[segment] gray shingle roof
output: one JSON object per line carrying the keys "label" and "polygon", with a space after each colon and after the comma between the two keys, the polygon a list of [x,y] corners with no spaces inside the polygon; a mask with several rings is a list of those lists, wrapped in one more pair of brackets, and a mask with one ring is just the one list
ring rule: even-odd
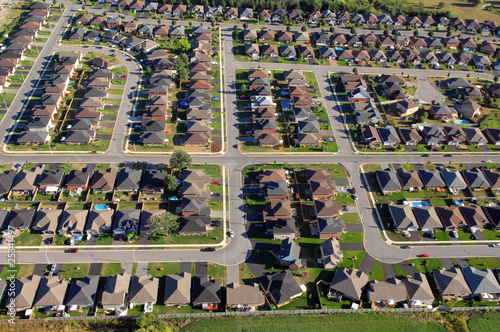
{"label": "gray shingle roof", "polygon": [[73,280],[72,284],[71,284],[68,296],[66,300],[66,305],[77,305],[83,307],[90,307],[94,306],[96,298],[97,289],[99,281],[99,275],[91,275],[89,276],[85,276],[83,280]]}

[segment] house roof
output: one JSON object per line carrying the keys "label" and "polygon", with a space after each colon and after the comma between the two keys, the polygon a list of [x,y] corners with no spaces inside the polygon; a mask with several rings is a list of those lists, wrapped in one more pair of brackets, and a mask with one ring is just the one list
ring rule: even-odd
{"label": "house roof", "polygon": [[446,184],[447,187],[451,189],[459,189],[461,190],[466,188],[467,186],[461,175],[459,171],[455,170],[448,170],[447,168],[443,168],[440,173],[442,178]]}
{"label": "house roof", "polygon": [[5,194],[9,192],[12,185],[17,174],[16,172],[11,170],[12,171],[8,171],[1,173],[0,174],[0,194]]}
{"label": "house roof", "polygon": [[191,300],[191,273],[184,272],[174,275],[166,275],[165,278],[164,301],[165,304],[189,304]]}
{"label": "house roof", "polygon": [[58,224],[62,211],[63,210],[39,210],[36,215],[35,220],[33,224],[33,229],[55,233],[57,229]]}
{"label": "house roof", "polygon": [[412,211],[411,206],[407,205],[389,205],[389,210],[393,221],[397,229],[407,229],[413,227],[418,227],[417,221]]}
{"label": "house roof", "polygon": [[118,174],[115,189],[119,191],[139,190],[140,184],[142,174],[142,170],[133,170],[126,168],[122,168]]}
{"label": "house roof", "polygon": [[433,206],[424,206],[422,207],[414,207],[413,212],[421,229],[432,228],[430,229],[438,228],[442,228],[442,225]]}
{"label": "house roof", "polygon": [[498,229],[500,222],[500,207],[498,206],[485,206],[484,208],[483,206],[484,211],[493,227],[493,228]]}
{"label": "house roof", "polygon": [[334,202],[330,200],[326,200],[316,199],[315,201],[314,199],[314,204],[316,212],[317,217],[332,217],[337,216],[339,215],[342,208],[342,203],[337,201]]}
{"label": "house roof", "polygon": [[437,286],[442,295],[470,295],[471,293],[469,288],[464,278],[463,274],[461,270],[454,267],[453,268],[433,271],[433,275],[436,281]]}
{"label": "house roof", "polygon": [[210,216],[206,215],[204,216],[180,216],[179,223],[178,234],[204,233],[207,231],[207,226],[210,225]]}
{"label": "house roof", "polygon": [[286,238],[281,241],[280,248],[278,256],[280,260],[286,260],[291,262],[292,263],[296,262],[294,263],[300,264],[300,246],[299,246],[290,238]]}
{"label": "house roof", "polygon": [[469,266],[462,269],[463,274],[466,281],[473,295],[474,294],[500,294],[500,286],[492,270],[484,268],[479,270],[474,267]]}
{"label": "house roof", "polygon": [[106,282],[102,296],[101,303],[104,307],[108,306],[121,306],[125,305],[126,297],[128,293],[130,281],[130,275],[126,273],[122,274],[108,276]]}
{"label": "house roof", "polygon": [[85,171],[77,170],[71,170],[71,171],[68,176],[66,182],[66,186],[83,186],[87,184],[90,176],[89,172]]}
{"label": "house roof", "polygon": [[434,297],[429,283],[425,275],[421,273],[416,273],[402,280],[405,286],[408,296],[408,300],[413,301],[433,301]]}
{"label": "house roof", "polygon": [[37,275],[32,275],[26,278],[15,278],[15,286],[13,291],[13,295],[10,296],[11,299],[14,299],[17,309],[26,308],[32,308],[36,293],[40,283],[41,277]]}
{"label": "house roof", "polygon": [[444,182],[441,178],[439,171],[423,169],[419,169],[418,172],[422,180],[422,181],[426,187],[445,187],[445,183]]}
{"label": "house roof", "polygon": [[466,181],[471,188],[489,188],[490,186],[489,182],[488,181],[482,172],[479,168],[476,167],[469,170],[464,170],[462,173]]}
{"label": "house roof", "polygon": [[250,285],[242,285],[231,283],[226,286],[227,306],[234,306],[241,305],[256,306],[261,305],[265,303],[265,299],[264,295],[260,289],[259,285],[255,283]]}
{"label": "house roof", "polygon": [[456,228],[466,226],[466,222],[458,206],[453,206],[451,207],[436,207],[436,211],[441,220],[441,222],[445,228],[452,227]]}
{"label": "house roof", "polygon": [[296,231],[294,219],[292,218],[288,218],[284,219],[280,218],[276,222],[272,227],[273,233],[275,235],[288,235],[292,234],[294,235]]}
{"label": "house roof", "polygon": [[48,306],[62,305],[64,300],[68,285],[68,282],[65,280],[60,280],[58,276],[47,276],[42,278],[40,284],[35,301],[34,305],[35,307]]}
{"label": "house roof", "polygon": [[465,206],[460,206],[460,210],[464,217],[469,227],[481,227],[487,224],[488,220],[486,216],[479,205],[473,204]]}
{"label": "house roof", "polygon": [[487,169],[488,170],[483,170],[483,173],[489,182],[492,188],[500,188],[500,172]]}
{"label": "house roof", "polygon": [[343,254],[340,248],[340,244],[337,239],[333,238],[333,237],[320,244],[320,249],[323,261],[324,267],[327,268],[331,268],[335,267],[337,263],[339,263],[343,259]]}
{"label": "house roof", "polygon": [[370,281],[370,287],[368,291],[368,299],[371,301],[382,301],[393,300],[399,302],[407,299],[407,295],[406,288],[404,284],[401,280],[394,278],[390,278],[384,281],[378,281],[374,280]]}
{"label": "house roof", "polygon": [[118,209],[115,214],[113,226],[113,230],[120,229],[126,231],[130,231],[137,230],[139,225],[141,210],[137,209]]}
{"label": "house roof", "polygon": [[158,292],[159,284],[158,278],[154,278],[150,276],[146,275],[133,275],[132,278],[130,287],[129,300],[130,303],[151,303],[156,304]]}
{"label": "house roof", "polygon": [[25,229],[29,228],[33,219],[36,210],[11,210],[6,217],[2,227],[2,231],[3,231],[9,228],[21,229]]}
{"label": "house roof", "polygon": [[96,297],[99,280],[99,275],[89,275],[91,276],[86,276],[81,280],[73,280],[71,284],[69,292],[65,304],[69,306],[74,305],[87,307],[92,306],[95,304]]}
{"label": "house roof", "polygon": [[341,293],[345,296],[354,300],[361,301],[361,296],[362,290],[365,286],[368,281],[368,276],[364,273],[360,271],[348,269],[342,267],[337,270],[331,283],[329,288]]}
{"label": "house roof", "polygon": [[192,296],[192,301],[193,305],[201,303],[220,303],[221,301],[220,295],[221,290],[220,285],[220,281],[216,279],[211,280],[208,275],[196,275],[193,277]]}
{"label": "house roof", "polygon": [[398,168],[396,172],[399,180],[401,184],[403,190],[406,190],[410,188],[422,188],[423,184],[421,180],[416,171],[407,171],[402,168]]}
{"label": "house roof", "polygon": [[62,169],[50,170],[47,169],[43,171],[41,175],[41,179],[38,184],[39,186],[46,185],[58,185],[62,184],[62,180],[65,174],[65,173]]}
{"label": "house roof", "polygon": [[266,292],[270,294],[274,301],[279,305],[289,302],[293,298],[303,293],[302,289],[288,269],[284,271],[270,275],[265,275],[259,280],[263,288]]}
{"label": "house roof", "polygon": [[18,173],[12,185],[11,190],[33,190],[38,183],[40,176],[42,172],[42,168],[36,167],[34,171],[22,170]]}
{"label": "house roof", "polygon": [[95,190],[108,191],[109,191],[113,190],[116,176],[117,172],[117,168],[111,168],[105,171],[100,170],[95,172],[92,179],[91,185],[90,187]]}
{"label": "house roof", "polygon": [[379,183],[381,187],[382,191],[397,191],[402,189],[400,183],[394,170],[392,169],[388,169],[384,170],[377,170],[376,172],[376,176]]}
{"label": "house roof", "polygon": [[86,232],[93,231],[97,233],[103,227],[111,228],[114,212],[113,210],[91,210],[88,217],[88,221],[85,228]]}
{"label": "house roof", "polygon": [[89,211],[87,210],[65,210],[62,214],[60,223],[58,231],[65,231],[66,233],[70,233],[74,231],[83,232]]}
{"label": "house roof", "polygon": [[292,210],[291,206],[290,201],[286,200],[285,201],[276,199],[269,199],[271,200],[267,203],[266,210],[268,214],[276,217],[283,216],[288,216],[292,214]]}
{"label": "house roof", "polygon": [[319,232],[321,234],[335,234],[342,233],[344,229],[345,231],[346,226],[344,220],[342,219],[335,219],[331,217],[327,217],[323,218],[321,217],[317,219]]}

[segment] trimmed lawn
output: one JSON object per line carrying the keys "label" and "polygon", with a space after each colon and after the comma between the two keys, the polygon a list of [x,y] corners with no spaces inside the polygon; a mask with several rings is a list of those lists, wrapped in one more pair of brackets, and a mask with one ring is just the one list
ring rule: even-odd
{"label": "trimmed lawn", "polygon": [[166,262],[164,263],[149,263],[148,266],[148,274],[152,276],[153,277],[161,277],[170,274],[178,274],[179,272],[179,262]]}
{"label": "trimmed lawn", "polygon": [[361,219],[358,213],[345,213],[341,216],[342,218],[346,224],[361,224]]}
{"label": "trimmed lawn", "polygon": [[486,268],[494,270],[492,269],[500,268],[500,261],[498,258],[494,257],[478,257],[474,258],[467,258],[467,262],[468,262],[470,266],[474,266],[477,269],[482,269]]}
{"label": "trimmed lawn", "polygon": [[382,281],[386,279],[385,275],[383,271],[382,266],[380,261],[376,260],[370,272],[370,280],[373,280]]}
{"label": "trimmed lawn", "polygon": [[42,241],[43,236],[40,234],[31,233],[30,231],[24,231],[20,233],[20,235],[15,238],[15,242],[16,246],[40,246]]}
{"label": "trimmed lawn", "polygon": [[364,232],[357,232],[353,231],[355,232],[347,232],[343,234],[341,239],[338,241],[341,243],[345,242],[350,243],[363,243]]}
{"label": "trimmed lawn", "polygon": [[227,271],[227,267],[212,263],[208,263],[208,275],[212,277],[214,279],[220,280],[222,285],[226,285]]}
{"label": "trimmed lawn", "polygon": [[75,264],[71,263],[69,264],[65,264],[63,265],[63,269],[61,275],[66,279],[78,278],[82,278],[88,275],[90,267],[90,263],[83,263]]}
{"label": "trimmed lawn", "polygon": [[5,265],[1,271],[0,275],[0,279],[3,280],[7,280],[8,276],[9,277],[13,272],[17,278],[26,277],[32,275],[34,270],[35,264],[17,264],[12,268],[7,265]]}
{"label": "trimmed lawn", "polygon": [[339,267],[352,268],[357,269],[359,266],[366,252],[364,251],[353,251],[345,250],[347,251],[343,251],[343,260],[336,266]]}
{"label": "trimmed lawn", "polygon": [[110,275],[115,275],[120,273],[121,269],[121,263],[104,263],[102,266],[101,272],[101,276],[106,277]]}
{"label": "trimmed lawn", "polygon": [[421,259],[413,259],[409,260],[409,261],[418,272],[424,273],[439,269],[443,267],[443,266],[438,258],[425,258]]}

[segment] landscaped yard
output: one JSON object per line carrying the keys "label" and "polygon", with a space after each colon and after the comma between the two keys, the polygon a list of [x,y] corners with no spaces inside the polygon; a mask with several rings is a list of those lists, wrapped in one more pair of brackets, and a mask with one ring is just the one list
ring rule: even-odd
{"label": "landscaped yard", "polygon": [[90,267],[90,263],[87,263],[71,264],[68,263],[63,265],[63,269],[61,273],[61,274],[65,279],[78,278],[82,278],[88,275]]}
{"label": "landscaped yard", "polygon": [[101,271],[101,276],[106,277],[106,276],[119,274],[121,270],[121,263],[103,263]]}

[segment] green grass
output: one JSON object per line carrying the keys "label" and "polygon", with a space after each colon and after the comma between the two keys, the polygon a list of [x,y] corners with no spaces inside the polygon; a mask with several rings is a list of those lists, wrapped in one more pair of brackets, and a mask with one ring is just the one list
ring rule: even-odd
{"label": "green grass", "polygon": [[341,240],[340,238],[339,242],[358,243],[363,243],[364,232],[360,232],[355,231],[351,232],[347,232],[343,234]]}
{"label": "green grass", "polygon": [[207,175],[209,175],[214,179],[221,179],[222,177],[221,165],[217,164],[193,164],[191,165],[190,165],[189,169],[204,169]]}
{"label": "green grass", "polygon": [[[434,234],[436,240],[439,241],[450,241],[449,237],[446,231],[440,230],[441,231],[436,231]],[[437,244],[440,245],[452,245],[450,244]]]}
{"label": "green grass", "polygon": [[[340,331],[338,332],[364,330],[372,332],[411,331],[445,331],[444,327],[435,322],[429,322],[402,315],[396,315],[392,316],[375,314],[357,314],[355,315],[308,315],[302,316],[298,315],[288,316],[254,316],[250,317],[201,320],[191,323],[184,327],[182,331],[264,331],[268,332],[283,331]],[[307,309],[307,297],[305,303]]]}
{"label": "green grass", "polygon": [[121,263],[104,263],[102,266],[101,272],[101,276],[107,277],[106,276],[119,274],[121,270]]}
{"label": "green grass", "polygon": [[15,239],[16,246],[40,246],[42,241],[43,236],[40,234],[32,233],[29,231],[23,231]]}
{"label": "green grass", "polygon": [[61,275],[66,279],[78,278],[82,278],[88,275],[90,267],[90,263],[82,263],[76,264],[70,263],[72,264],[65,264],[63,265],[63,269]]}
{"label": "green grass", "polygon": [[385,275],[382,268],[381,262],[377,260],[375,260],[375,261],[372,268],[370,272],[370,280],[373,280],[382,281],[386,279]]}
{"label": "green grass", "polygon": [[222,228],[215,228],[211,231],[207,232],[207,236],[181,236],[175,235],[167,237],[160,235],[155,235],[152,240],[152,244],[216,244],[221,242],[223,237],[223,232]]}
{"label": "green grass", "polygon": [[435,270],[437,270],[443,267],[439,259],[437,258],[426,258],[422,259],[413,259],[409,260],[409,263],[413,264],[413,266],[418,272],[423,273],[429,272]]}
{"label": "green grass", "polygon": [[114,95],[123,95],[124,91],[123,89],[110,89],[108,90],[109,94]]}
{"label": "green grass", "polygon": [[393,264],[394,270],[395,268],[396,276],[400,278],[405,277],[408,275],[398,264]]}
{"label": "green grass", "polygon": [[494,257],[478,257],[474,258],[467,258],[467,263],[468,261],[469,265],[474,267],[477,269],[482,269],[486,268],[494,270],[492,269],[500,268],[500,262],[498,258]]}
{"label": "green grass", "polygon": [[153,277],[161,277],[166,275],[177,274],[179,273],[179,262],[170,262],[168,263],[149,263],[148,266],[148,274],[152,276]]}
{"label": "green grass", "polygon": [[485,313],[485,314],[474,317],[468,321],[468,325],[471,332],[495,331],[496,331],[500,325],[500,313]]}
{"label": "green grass", "polygon": [[341,217],[347,225],[348,224],[361,224],[361,219],[358,213],[343,213]]}
{"label": "green grass", "polygon": [[227,268],[224,266],[212,263],[208,263],[208,275],[212,277],[214,279],[220,280],[222,285],[226,285],[227,275]]}
{"label": "green grass", "polygon": [[3,280],[7,280],[7,279],[11,274],[15,274],[16,278],[27,277],[31,275],[32,275],[34,270],[35,264],[16,264],[15,266],[11,267],[9,265],[5,265],[1,271],[0,274],[0,279]]}
{"label": "green grass", "polygon": [[364,251],[352,251],[346,250],[344,251],[343,252],[343,260],[336,266],[338,267],[353,268],[357,269],[359,266],[366,252]]}
{"label": "green grass", "polygon": [[121,66],[123,67],[116,68],[111,70],[111,71],[114,75],[121,76],[128,75],[128,71],[126,66]]}

